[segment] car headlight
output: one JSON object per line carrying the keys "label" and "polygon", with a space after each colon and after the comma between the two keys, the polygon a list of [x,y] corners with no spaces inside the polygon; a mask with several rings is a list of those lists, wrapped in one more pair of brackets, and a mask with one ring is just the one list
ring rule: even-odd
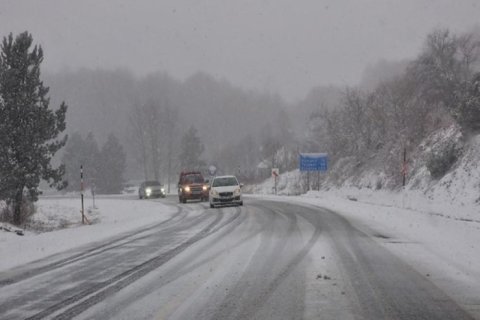
{"label": "car headlight", "polygon": [[190,188],[191,187],[187,186],[183,189],[187,192],[190,192]]}
{"label": "car headlight", "polygon": [[234,190],[234,195],[237,196],[241,195],[241,190],[242,189],[238,188]]}
{"label": "car headlight", "polygon": [[146,188],[145,192],[146,192],[147,195],[150,195],[152,191],[151,188]]}
{"label": "car headlight", "polygon": [[213,196],[218,196],[219,195],[217,191],[213,189],[212,188],[210,194]]}
{"label": "car headlight", "polygon": [[163,188],[161,188],[161,192],[164,193],[165,191],[165,189]]}
{"label": "car headlight", "polygon": [[203,191],[207,191],[208,190],[208,186],[207,185],[203,185],[203,188],[202,186]]}

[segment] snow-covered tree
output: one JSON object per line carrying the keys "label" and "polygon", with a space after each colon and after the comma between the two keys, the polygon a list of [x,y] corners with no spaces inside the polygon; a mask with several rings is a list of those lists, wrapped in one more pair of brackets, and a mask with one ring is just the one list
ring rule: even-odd
{"label": "snow-covered tree", "polygon": [[0,178],[0,198],[5,200],[13,211],[13,223],[18,224],[22,223],[22,205],[27,194],[29,200],[36,201],[39,193],[38,186],[42,178],[48,181],[52,187],[63,188],[64,184],[62,180],[64,170],[63,165],[55,169],[50,162],[55,154],[66,142],[67,137],[57,140],[58,135],[65,130],[65,117],[68,106],[63,102],[56,111],[49,109],[48,87],[45,87],[40,79],[40,65],[43,60],[43,51],[41,47],[35,45],[32,50],[33,37],[27,32],[23,32],[14,38],[12,34],[4,38],[1,45],[0,62],[0,96],[3,101],[0,105]]}
{"label": "snow-covered tree", "polygon": [[460,124],[464,130],[475,132],[480,132],[480,73],[478,73],[474,76],[472,81],[467,83],[467,86],[457,108],[455,110],[454,116]]}

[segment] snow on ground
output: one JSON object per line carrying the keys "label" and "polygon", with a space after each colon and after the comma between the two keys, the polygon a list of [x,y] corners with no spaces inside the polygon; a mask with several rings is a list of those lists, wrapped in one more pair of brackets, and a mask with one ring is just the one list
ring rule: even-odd
{"label": "snow on ground", "polygon": [[[25,235],[19,236],[12,232],[0,231],[0,271],[33,261],[50,255],[61,252],[93,242],[101,240],[154,223],[158,223],[171,217],[177,207],[167,206],[158,201],[139,201],[136,196],[128,197],[120,197],[112,196],[97,198],[94,209],[92,199],[87,197],[85,201],[85,210],[87,218],[92,221],[92,225],[82,225],[80,210],[81,206],[79,197],[74,198],[60,197],[43,197],[36,203],[37,211],[32,222],[26,226]],[[38,232],[43,231],[55,230],[48,232]]]}

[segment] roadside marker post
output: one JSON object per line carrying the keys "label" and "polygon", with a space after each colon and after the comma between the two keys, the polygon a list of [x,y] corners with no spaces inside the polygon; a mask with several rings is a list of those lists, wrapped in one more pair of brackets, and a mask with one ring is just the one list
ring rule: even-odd
{"label": "roadside marker post", "polygon": [[80,177],[81,197],[81,208],[82,220],[82,224],[85,224],[84,206],[84,190],[83,173],[83,165],[81,165],[80,168]]}
{"label": "roadside marker post", "polygon": [[279,168],[272,168],[272,176],[274,179],[274,193],[276,196],[277,192],[277,179],[279,175]]}

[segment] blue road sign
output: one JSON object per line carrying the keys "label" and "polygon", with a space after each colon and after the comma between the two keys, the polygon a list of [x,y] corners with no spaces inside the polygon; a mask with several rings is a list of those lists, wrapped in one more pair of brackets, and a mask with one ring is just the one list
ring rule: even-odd
{"label": "blue road sign", "polygon": [[300,153],[300,171],[327,171],[328,167],[328,157],[326,153]]}

